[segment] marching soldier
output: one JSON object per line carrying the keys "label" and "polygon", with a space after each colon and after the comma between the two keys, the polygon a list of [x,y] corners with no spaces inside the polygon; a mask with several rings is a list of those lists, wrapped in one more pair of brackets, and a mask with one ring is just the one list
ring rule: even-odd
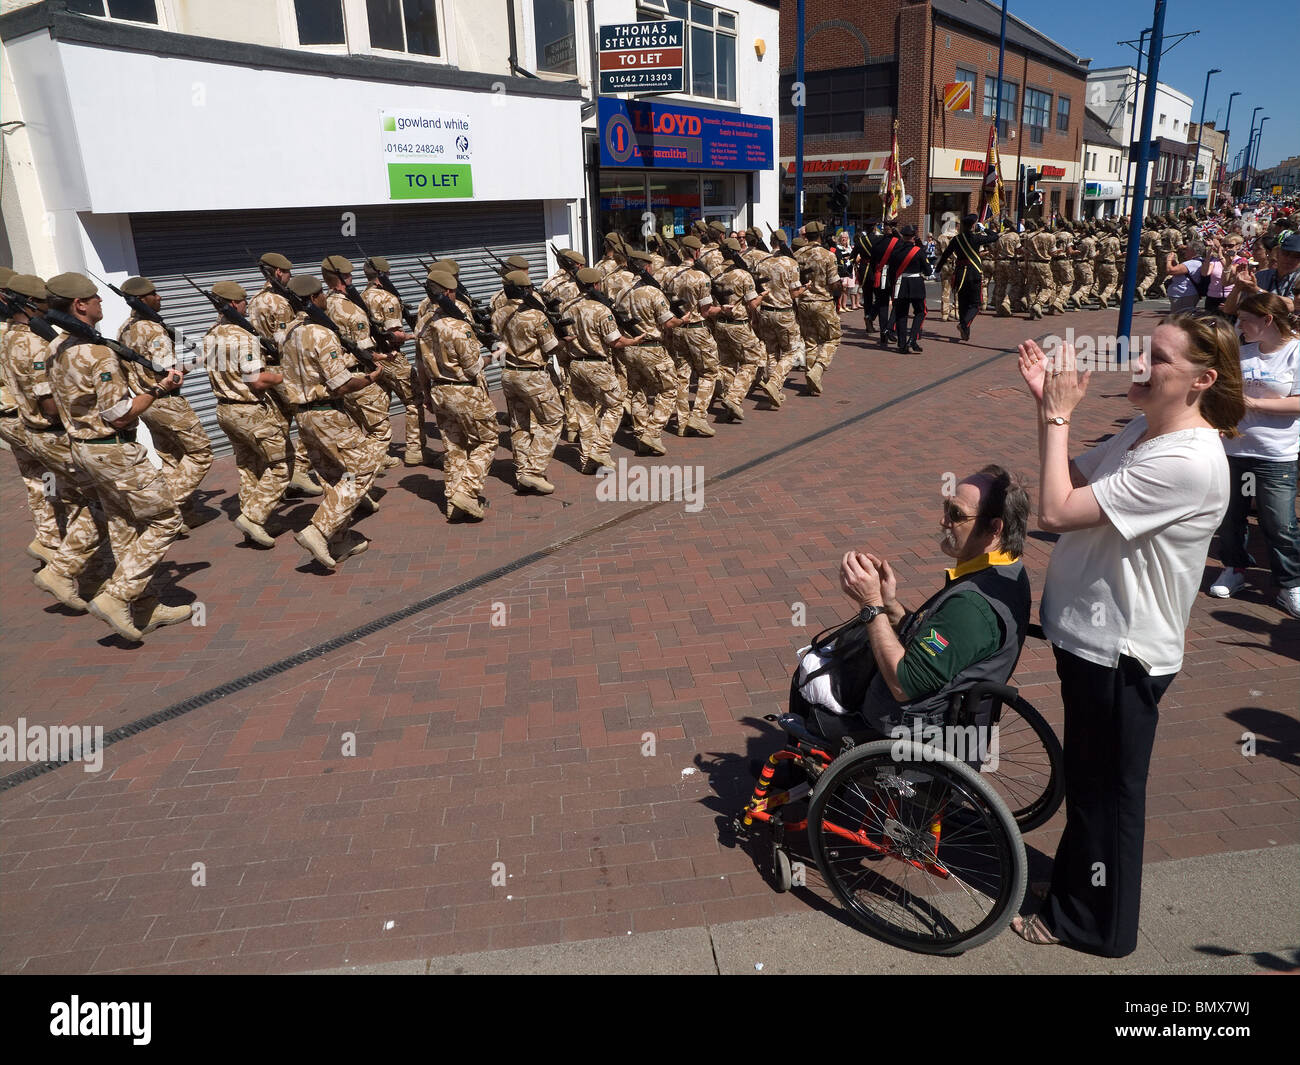
{"label": "marching soldier", "polygon": [[946,323],[953,314],[956,297],[954,281],[955,277],[956,262],[950,258],[945,258],[948,247],[956,233],[943,230],[934,237],[939,257],[938,261],[940,265],[938,271],[941,283],[940,299],[941,321]]}
{"label": "marching soldier", "polygon": [[[570,248],[559,251],[556,271],[541,287],[541,294],[544,299],[557,299],[566,307],[580,298],[581,290],[576,281],[576,272],[586,266],[586,258],[580,253]],[[563,398],[565,409],[565,432],[568,440],[576,440],[578,436],[577,406],[574,400],[566,366],[561,365],[561,375],[563,383]]]}
{"label": "marching soldier", "polygon": [[788,245],[788,237],[783,229],[773,231],[773,253],[758,264],[755,273],[764,281],[764,294],[758,317],[760,325],[759,335],[766,345],[769,355],[769,374],[761,387],[778,410],[785,400],[783,389],[788,375],[795,361],[805,359],[805,346],[794,311],[795,302],[804,292],[797,261]]}
{"label": "marching soldier", "polygon": [[1103,310],[1108,309],[1109,301],[1116,291],[1119,277],[1117,263],[1121,248],[1121,244],[1112,226],[1107,225],[1102,230],[1098,245],[1096,272],[1096,288],[1099,307]]}
{"label": "marching soldier", "polygon": [[[676,366],[677,381],[676,400],[677,434],[684,437],[689,430],[709,438],[717,433],[708,423],[707,416],[719,373],[717,344],[708,324],[720,311],[713,303],[711,279],[698,265],[701,243],[696,236],[687,236],[681,241],[683,265],[668,272],[663,289],[681,322],[668,334],[668,350]],[[693,409],[689,392],[692,373],[696,377],[697,385]]]}
{"label": "marching soldier", "polygon": [[1067,303],[1072,290],[1074,277],[1071,257],[1073,250],[1073,231],[1067,222],[1060,220],[1054,240],[1055,244],[1052,254],[1051,264],[1054,286],[1054,297],[1053,305],[1057,313],[1066,313]]}
{"label": "marching soldier", "polygon": [[448,268],[435,264],[427,276],[426,285],[434,308],[417,339],[417,347],[429,384],[431,407],[443,437],[446,453],[444,464],[447,521],[453,520],[458,512],[474,520],[482,520],[485,513],[480,499],[493,456],[499,443],[495,409],[480,381],[483,364],[481,346],[463,309],[454,299],[458,279]]}
{"label": "marching soldier", "polygon": [[[888,263],[889,277],[894,279],[894,307],[892,315],[899,350],[902,354],[923,352],[918,340],[926,313],[924,276],[926,267],[922,244],[914,226],[909,224],[902,228],[900,241]],[[977,285],[978,269],[971,271],[971,277]],[[912,316],[911,329],[908,333],[908,320],[909,310]],[[949,252],[954,249],[957,238],[948,247]]]}
{"label": "marching soldier", "polygon": [[1094,266],[1098,251],[1098,243],[1090,228],[1085,224],[1082,237],[1077,246],[1077,257],[1074,267],[1075,287],[1071,297],[1078,308],[1083,309],[1085,302],[1096,296]]}
{"label": "marching soldier", "polygon": [[[204,337],[204,357],[217,406],[216,421],[231,443],[238,474],[240,511],[233,523],[248,539],[264,547],[274,547],[275,540],[265,527],[272,509],[282,500],[290,481],[283,425],[269,396],[283,381],[283,375],[267,367],[257,337],[221,315]],[[248,304],[246,291],[235,281],[222,281],[212,285],[211,293],[243,316]]]}
{"label": "marching soldier", "polygon": [[637,282],[616,300],[617,308],[642,331],[637,344],[620,346],[614,356],[624,366],[620,380],[626,385],[639,454],[663,455],[667,452],[662,439],[663,429],[676,408],[677,386],[676,368],[664,345],[663,332],[682,324],[682,319],[674,316],[667,297],[651,276],[652,256],[635,249],[629,252],[630,265],[642,268]]}
{"label": "marching soldier", "polygon": [[1008,218],[1004,218],[1000,233],[997,238],[994,274],[994,294],[993,299],[997,317],[1011,317],[1013,312],[1013,301],[1019,295],[1016,273],[1020,258],[1021,241],[1020,236]]}
{"label": "marching soldier", "polygon": [[603,278],[607,279],[613,274],[623,268],[627,248],[624,239],[620,233],[611,231],[604,236],[602,257],[594,266],[601,271]]}
{"label": "marching soldier", "polygon": [[[978,216],[971,212],[964,217],[961,231],[951,240],[940,261],[940,267],[948,257],[955,261],[954,285],[958,294],[958,324],[962,340],[970,340],[970,326],[979,312],[983,271],[982,249],[998,241],[995,234],[982,233],[977,230]],[[908,349],[902,342],[902,327],[898,330],[900,347],[905,354]],[[920,330],[918,325],[913,333]]]}
{"label": "marching soldier", "polygon": [[[509,273],[521,271],[527,275],[530,269],[528,261],[521,256],[512,255],[504,260],[504,265],[498,268],[498,273],[503,282]],[[492,295],[489,301],[489,310],[494,316],[496,311],[509,302],[504,287]]]}
{"label": "marching soldier", "polygon": [[[378,351],[372,337],[367,307],[354,301],[348,291],[353,264],[342,255],[331,255],[321,262],[322,275],[328,292],[325,303],[326,312],[347,340],[379,362],[388,358],[387,353]],[[380,472],[400,464],[388,451],[392,435],[389,417],[389,396],[376,382],[382,377],[382,372],[369,385],[340,394],[346,406],[366,434],[376,442]],[[350,363],[354,361],[343,351],[343,358]]]}
{"label": "marching soldier", "polygon": [[707,273],[710,278],[716,278],[725,267],[725,258],[722,252],[721,243],[727,236],[725,227],[718,220],[712,220],[707,223],[702,241],[702,249],[697,261],[697,268]]}
{"label": "marching soldier", "polygon": [[[743,267],[743,256],[738,264],[733,257],[728,268],[719,275],[714,287],[721,311],[713,323],[721,366],[720,388],[722,392],[722,404],[733,422],[744,420],[743,402],[753,385],[758,371],[766,359],[766,350],[752,329],[751,322],[762,301],[752,272]],[[729,238],[723,245],[735,255],[740,252],[740,241]]]}
{"label": "marching soldier", "polygon": [[[150,394],[155,401],[142,412],[139,419],[148,427],[154,448],[162,462],[173,496],[187,525],[199,524],[190,505],[192,496],[214,461],[212,447],[197,415],[178,390],[164,392],[159,390],[160,381],[176,371],[176,358],[171,338],[163,325],[142,316],[134,310],[118,332],[118,342],[130,348],[152,363],[152,371],[132,361],[122,365],[129,387],[138,394]],[[133,276],[122,283],[121,289],[126,295],[138,297],[154,314],[160,312],[162,301],[151,279]]]}
{"label": "marching soldier", "polygon": [[518,488],[549,495],[555,486],[545,478],[563,425],[564,411],[560,396],[548,372],[549,359],[560,346],[545,311],[524,304],[524,300],[533,296],[532,284],[525,270],[507,272],[503,279],[505,299],[492,316],[493,331],[504,341],[507,351],[502,370],[502,389],[510,420],[510,437]]}
{"label": "marching soldier", "polygon": [[896,226],[886,222],[871,243],[871,250],[865,280],[870,296],[866,316],[867,332],[879,331],[879,344],[885,348],[893,337],[892,306],[892,278],[888,273],[888,264],[901,239]]}
{"label": "marching soldier", "polygon": [[45,341],[31,331],[28,323],[33,315],[44,311],[47,291],[43,281],[32,275],[14,275],[2,283],[11,300],[18,300],[24,309],[14,314],[0,346],[0,379],[14,407],[0,414],[0,437],[9,442],[26,485],[38,536],[26,551],[46,563],[34,576],[36,585],[79,614],[88,609],[77,583],[103,540],[105,533],[92,509],[95,489],[86,475],[75,467],[68,438],[54,402],[48,374],[50,351]]}
{"label": "marching soldier", "polygon": [[579,422],[579,443],[583,474],[596,474],[602,467],[615,468],[609,450],[622,413],[623,397],[618,378],[611,364],[611,356],[618,349],[636,344],[636,340],[622,335],[611,308],[598,288],[603,280],[598,269],[584,267],[578,271],[576,281],[581,289],[581,298],[569,308],[574,321],[569,370]]}
{"label": "marching soldier", "polygon": [[[261,338],[272,341],[278,348],[288,327],[294,317],[294,309],[284,294],[292,275],[292,264],[285,256],[269,251],[259,258],[259,269],[265,280],[263,287],[249,300],[246,316]],[[290,430],[293,419],[292,407],[277,388],[265,393],[272,405],[272,412],[281,426],[285,443],[285,451],[290,471],[289,489],[306,496],[321,495],[322,489],[311,477],[310,461],[304,448],[295,446]]]}
{"label": "marching soldier", "polygon": [[[307,450],[324,489],[323,498],[308,524],[293,538],[323,566],[333,571],[342,560],[366,550],[369,541],[356,534],[350,535],[344,530],[358,506],[372,513],[378,506],[368,494],[378,468],[380,445],[376,437],[368,436],[344,405],[344,397],[374,387],[382,371],[378,367],[365,374],[354,373],[334,331],[309,319],[305,310],[299,313],[286,331],[281,359],[284,393],[293,404],[303,445]],[[290,281],[290,291],[324,312],[328,307],[320,280],[301,274]]]}
{"label": "marching soldier", "polygon": [[841,282],[835,253],[823,244],[825,228],[821,222],[813,221],[804,227],[811,240],[796,256],[801,266],[801,276],[806,286],[796,305],[796,316],[808,349],[807,382],[811,394],[820,396],[822,378],[832,361],[842,336],[842,329],[836,303]]}
{"label": "marching soldier", "polygon": [[405,451],[403,462],[409,467],[422,465],[426,441],[421,409],[417,402],[413,386],[411,366],[400,347],[415,336],[404,330],[402,301],[382,284],[382,278],[389,274],[389,264],[386,258],[374,255],[365,261],[362,268],[369,285],[360,293],[370,315],[391,338],[393,349],[389,358],[380,363],[381,373],[378,384],[390,397],[396,393],[404,408]]}
{"label": "marching soldier", "polygon": [[[152,465],[144,448],[134,441],[137,421],[160,397],[174,393],[180,387],[182,375],[171,369],[145,391],[134,395],[116,354],[110,348],[68,334],[53,344],[48,372],[51,392],[60,420],[69,435],[73,463],[87,475],[107,519],[116,568],[88,605],[88,610],[125,639],[136,643],[157,627],[188,621],[192,612],[190,606],[163,606],[149,590],[163,556],[181,531],[182,521],[167,476]],[[50,306],[93,328],[102,318],[101,299],[94,284],[81,274],[63,273],[47,281]]]}
{"label": "marching soldier", "polygon": [[1055,314],[1054,288],[1051,271],[1051,260],[1055,247],[1055,239],[1037,221],[1027,221],[1026,226],[1031,235],[1024,242],[1026,262],[1026,300],[1030,308],[1030,320],[1043,318],[1044,313]]}
{"label": "marching soldier", "polygon": [[1161,241],[1157,228],[1158,224],[1154,218],[1150,218],[1144,223],[1139,236],[1139,245],[1138,262],[1135,289],[1135,298],[1139,301],[1147,300],[1148,291],[1156,285],[1160,259],[1158,253]]}

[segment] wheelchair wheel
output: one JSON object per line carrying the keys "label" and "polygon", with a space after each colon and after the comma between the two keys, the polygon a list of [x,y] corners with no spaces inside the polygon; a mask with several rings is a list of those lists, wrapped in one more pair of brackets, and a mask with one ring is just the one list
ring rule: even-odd
{"label": "wheelchair wheel", "polygon": [[1051,726],[1034,707],[1022,698],[1003,705],[997,729],[996,748],[989,751],[980,775],[1005,802],[1021,832],[1025,833],[1047,822],[1056,813],[1064,798],[1063,763],[1062,747]]}
{"label": "wheelchair wheel", "polygon": [[771,870],[774,888],[778,893],[785,893],[791,890],[792,883],[792,865],[788,853],[781,847],[773,845]]}
{"label": "wheelchair wheel", "polygon": [[905,949],[932,954],[960,953],[995,937],[1009,922],[1023,898],[1028,872],[1023,842],[1007,805],[973,769],[941,752],[906,741],[883,740],[855,747],[838,758],[820,778],[809,807],[808,832],[812,854],[825,880],[856,923],[873,936]]}

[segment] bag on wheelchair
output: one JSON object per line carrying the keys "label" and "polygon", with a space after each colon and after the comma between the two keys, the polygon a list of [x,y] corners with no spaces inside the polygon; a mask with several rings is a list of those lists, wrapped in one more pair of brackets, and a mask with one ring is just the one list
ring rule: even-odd
{"label": "bag on wheelchair", "polygon": [[818,634],[810,646],[799,650],[799,663],[791,682],[790,711],[806,719],[813,718],[813,708],[839,716],[855,714],[864,702],[870,683],[878,670],[870,646],[867,626],[856,616],[851,619]]}

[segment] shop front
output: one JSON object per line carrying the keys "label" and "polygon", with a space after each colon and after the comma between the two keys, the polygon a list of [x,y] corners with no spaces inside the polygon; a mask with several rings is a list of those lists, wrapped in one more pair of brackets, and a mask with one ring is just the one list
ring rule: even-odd
{"label": "shop front", "polygon": [[1118,216],[1120,203],[1123,193],[1122,183],[1111,181],[1086,181],[1084,187],[1085,217],[1092,219],[1099,219]]}
{"label": "shop front", "polygon": [[[847,213],[848,230],[853,233],[870,218],[879,218],[883,202],[879,185],[888,165],[889,150],[876,153],[805,158],[803,166],[803,222],[818,220],[835,230],[844,226]],[[792,225],[795,215],[795,164],[791,159],[781,163],[781,205],[780,216],[784,225]],[[842,182],[848,186],[848,210],[839,212],[832,210],[831,201],[836,185]]]}
{"label": "shop front", "polygon": [[598,103],[599,160],[593,190],[596,205],[591,213],[596,229],[591,247],[598,250],[604,233],[618,232],[638,247],[645,247],[651,231],[671,237],[685,235],[695,220],[717,220],[730,230],[754,224],[751,208],[757,193],[757,175],[773,168],[773,120],[761,116],[653,102],[600,97]]}

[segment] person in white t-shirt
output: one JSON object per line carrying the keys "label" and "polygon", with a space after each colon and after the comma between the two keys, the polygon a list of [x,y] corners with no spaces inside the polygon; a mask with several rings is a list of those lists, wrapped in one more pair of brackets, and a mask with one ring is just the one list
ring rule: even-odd
{"label": "person in white t-shirt", "polygon": [[1232,498],[1224,520],[1218,531],[1223,570],[1209,590],[1214,597],[1229,598],[1246,584],[1245,571],[1252,561],[1247,549],[1248,535],[1247,512],[1254,497],[1277,595],[1276,604],[1291,617],[1300,619],[1300,536],[1295,513],[1297,490],[1297,458],[1300,452],[1300,342],[1290,324],[1285,301],[1272,293],[1258,292],[1242,300],[1238,308],[1238,325],[1242,334],[1241,361],[1246,414],[1238,429],[1240,436],[1225,443],[1231,476]]}
{"label": "person in white t-shirt", "polygon": [[1220,434],[1233,436],[1244,412],[1237,336],[1224,317],[1194,312],[1172,316],[1156,329],[1148,353],[1137,361],[1128,400],[1142,412],[1119,433],[1071,463],[1068,456],[1069,416],[1084,396],[1090,374],[1076,375],[1073,349],[1063,348],[1054,366],[1032,340],[1020,345],[1020,372],[1037,402],[1041,461],[1038,523],[1044,531],[1059,533],[1045,579],[1039,616],[1055,655],[1065,714],[1064,772],[1067,818],[1042,912],[1012,919],[1012,930],[1033,944],[1061,943],[1098,955],[1121,958],[1137,945],[1145,818],[1145,789],[1161,697],[1182,665],[1186,628],[1212,537],[1229,504],[1229,474]]}

